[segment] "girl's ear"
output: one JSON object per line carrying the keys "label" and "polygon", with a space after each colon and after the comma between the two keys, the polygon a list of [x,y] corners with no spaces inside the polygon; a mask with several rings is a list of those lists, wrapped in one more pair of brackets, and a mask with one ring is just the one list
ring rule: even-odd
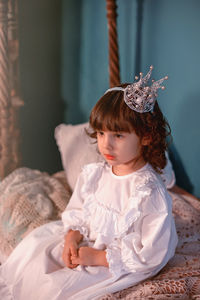
{"label": "girl's ear", "polygon": [[149,136],[144,136],[142,139],[142,145],[144,146],[148,146],[151,142],[151,137]]}

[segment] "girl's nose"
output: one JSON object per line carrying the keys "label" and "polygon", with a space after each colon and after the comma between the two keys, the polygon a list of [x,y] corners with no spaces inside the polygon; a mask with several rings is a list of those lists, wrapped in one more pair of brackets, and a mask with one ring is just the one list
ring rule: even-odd
{"label": "girl's nose", "polygon": [[104,148],[110,150],[114,147],[113,146],[112,138],[108,136],[106,136],[104,140]]}

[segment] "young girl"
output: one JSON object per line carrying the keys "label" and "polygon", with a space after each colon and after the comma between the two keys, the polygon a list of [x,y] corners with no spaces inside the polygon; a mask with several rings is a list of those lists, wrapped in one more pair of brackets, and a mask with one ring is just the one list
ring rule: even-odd
{"label": "young girl", "polygon": [[105,158],[105,162],[86,165],[78,178],[74,192],[66,209],[62,215],[62,221],[53,222],[42,226],[36,229],[31,233],[18,245],[0,270],[0,299],[9,300],[36,300],[97,299],[103,294],[112,293],[136,284],[145,279],[153,276],[160,271],[174,254],[177,241],[177,237],[172,212],[172,203],[163,181],[169,178],[161,173],[166,164],[166,139],[169,128],[159,108],[156,98],[158,89],[165,78],[146,86],[151,75],[152,67],[144,78],[140,73],[140,79],[135,83],[109,89],[97,103],[93,109],[90,118],[90,136],[97,140],[99,152]]}

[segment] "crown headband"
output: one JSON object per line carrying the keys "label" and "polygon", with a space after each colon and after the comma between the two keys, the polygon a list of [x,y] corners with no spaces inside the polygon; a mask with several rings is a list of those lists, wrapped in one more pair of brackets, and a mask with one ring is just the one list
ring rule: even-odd
{"label": "crown headband", "polygon": [[119,87],[115,87],[108,89],[105,93],[112,91],[123,91],[124,93],[124,100],[127,105],[133,110],[140,113],[150,112],[154,112],[153,111],[157,96],[157,91],[160,87],[164,91],[165,87],[161,85],[163,81],[168,79],[168,75],[163,78],[157,81],[152,80],[152,86],[148,85],[148,82],[151,76],[152,71],[154,66],[150,66],[150,69],[148,73],[143,77],[143,73],[140,73],[140,77],[139,79],[136,75],[134,79],[138,80],[137,82],[130,84],[125,88]]}

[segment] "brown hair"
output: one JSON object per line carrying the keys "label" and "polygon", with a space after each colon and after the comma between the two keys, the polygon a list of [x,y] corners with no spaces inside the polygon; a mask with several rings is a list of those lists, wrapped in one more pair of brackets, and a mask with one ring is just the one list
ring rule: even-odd
{"label": "brown hair", "polygon": [[[128,132],[130,133],[134,131],[141,139],[145,137],[149,140],[148,145],[142,146],[142,155],[144,160],[152,165],[155,171],[161,174],[161,170],[166,166],[166,158],[165,153],[167,146],[166,137],[171,134],[170,128],[161,111],[157,102],[155,104],[153,112],[139,113],[129,108],[123,100],[124,91],[109,91],[101,97],[92,110],[90,117],[90,126],[93,131],[89,135],[93,138],[97,138],[97,131],[102,130],[107,130],[117,132]],[[128,84],[123,84],[122,87],[124,87]]]}

